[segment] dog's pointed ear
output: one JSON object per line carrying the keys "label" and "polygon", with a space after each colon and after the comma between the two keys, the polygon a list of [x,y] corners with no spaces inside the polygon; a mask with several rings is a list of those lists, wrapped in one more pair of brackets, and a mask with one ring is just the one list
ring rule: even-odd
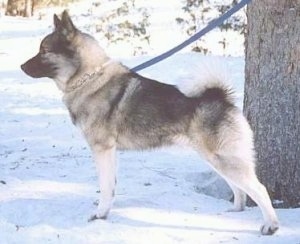
{"label": "dog's pointed ear", "polygon": [[53,19],[53,21],[55,29],[58,29],[61,24],[61,21],[56,14],[54,14]]}
{"label": "dog's pointed ear", "polygon": [[71,19],[67,11],[65,9],[62,14],[62,18],[61,21],[63,28],[65,28],[68,33],[75,33],[77,29],[76,28]]}
{"label": "dog's pointed ear", "polygon": [[77,30],[77,29],[73,23],[67,11],[65,9],[62,14],[61,21],[55,14],[54,16],[54,20],[55,30],[59,32],[61,34],[69,41],[73,38]]}

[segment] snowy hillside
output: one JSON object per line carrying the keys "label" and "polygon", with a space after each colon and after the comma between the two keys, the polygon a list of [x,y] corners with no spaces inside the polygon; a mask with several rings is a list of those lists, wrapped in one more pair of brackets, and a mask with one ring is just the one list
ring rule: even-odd
{"label": "snowy hillside", "polygon": [[[228,201],[199,193],[200,182],[209,185],[211,178],[207,178],[207,173],[210,169],[200,157],[190,150],[177,147],[148,152],[119,152],[119,176],[115,204],[108,219],[88,223],[87,219],[96,207],[94,203],[99,195],[95,169],[89,150],[78,130],[73,126],[60,99],[61,95],[51,80],[47,79],[34,80],[26,76],[19,68],[20,64],[37,52],[41,37],[52,30],[50,17],[40,21],[31,19],[0,17],[0,194],[0,244],[71,243],[129,244],[178,243],[186,244],[201,243],[283,243],[300,244],[300,209],[277,209],[281,225],[280,230],[273,236],[261,236],[258,229],[262,223],[262,214],[256,206],[240,213],[225,212],[233,205]],[[140,73],[170,83],[181,84],[179,77],[193,71],[193,65],[201,61],[211,62],[212,57],[204,57],[198,54],[181,53]],[[243,58],[218,58],[228,67],[232,77],[233,85],[237,91],[237,102],[241,107],[243,88]],[[134,58],[122,56],[122,61],[131,67],[147,59],[147,57]],[[222,184],[215,191],[214,195],[221,196],[227,188]]]}

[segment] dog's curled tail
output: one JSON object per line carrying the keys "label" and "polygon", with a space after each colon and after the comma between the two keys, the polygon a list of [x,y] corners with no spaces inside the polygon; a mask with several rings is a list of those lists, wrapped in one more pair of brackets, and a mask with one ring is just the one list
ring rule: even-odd
{"label": "dog's curled tail", "polygon": [[212,97],[216,96],[223,99],[232,104],[233,104],[235,100],[235,96],[234,91],[232,87],[232,81],[227,66],[218,59],[212,59],[207,62],[207,58],[205,62],[201,62],[193,67],[192,71],[188,75],[184,74],[180,81],[177,85],[181,92],[183,92],[186,96],[191,97],[199,97],[203,96]]}

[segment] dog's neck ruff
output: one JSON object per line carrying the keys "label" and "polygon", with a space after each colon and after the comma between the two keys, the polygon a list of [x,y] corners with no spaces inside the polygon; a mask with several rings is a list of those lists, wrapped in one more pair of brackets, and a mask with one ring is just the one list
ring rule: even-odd
{"label": "dog's neck ruff", "polygon": [[111,58],[110,60],[106,62],[100,66],[95,69],[96,70],[91,73],[86,73],[72,85],[66,88],[65,93],[69,93],[74,91],[83,86],[96,75],[101,76],[103,73],[105,68],[110,65],[110,64],[114,62]]}

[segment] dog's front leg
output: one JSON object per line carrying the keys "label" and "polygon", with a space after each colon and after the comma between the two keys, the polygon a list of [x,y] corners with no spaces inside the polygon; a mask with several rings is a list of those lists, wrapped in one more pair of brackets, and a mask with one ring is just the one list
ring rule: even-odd
{"label": "dog's front leg", "polygon": [[102,149],[104,148],[98,148],[93,150],[97,171],[99,179],[100,191],[100,196],[99,203],[97,211],[89,220],[90,221],[97,219],[105,219],[110,211],[115,193],[116,177],[117,168],[116,155],[116,149],[114,145],[113,147]]}

